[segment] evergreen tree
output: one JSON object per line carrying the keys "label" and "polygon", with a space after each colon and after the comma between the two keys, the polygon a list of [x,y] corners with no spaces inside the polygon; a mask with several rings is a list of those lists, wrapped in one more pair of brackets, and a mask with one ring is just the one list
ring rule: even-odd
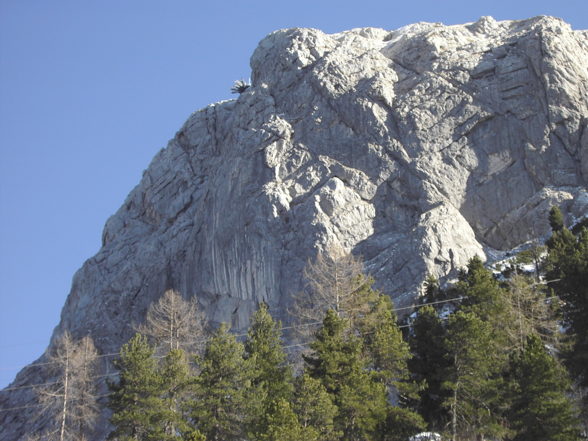
{"label": "evergreen tree", "polygon": [[305,430],[308,437],[303,439],[325,441],[334,441],[338,439],[341,434],[335,430],[334,424],[334,420],[337,414],[337,407],[333,402],[331,396],[326,390],[320,380],[310,377],[306,372],[296,379],[295,386],[295,391],[293,401],[293,409],[298,417],[299,422]]}
{"label": "evergreen tree", "polygon": [[540,339],[532,335],[527,338],[525,347],[512,358],[511,365],[512,382],[511,387],[513,402],[509,414],[509,419],[516,434],[512,439],[516,441],[574,441],[580,439],[578,420],[568,397],[570,385],[566,372],[561,368],[557,362],[545,349]]}
{"label": "evergreen tree", "polygon": [[251,374],[251,385],[248,402],[251,408],[251,419],[248,424],[250,433],[255,438],[266,432],[268,424],[267,417],[274,401],[283,400],[289,401],[292,393],[292,374],[281,344],[281,324],[273,320],[265,303],[261,303],[257,312],[253,315],[245,344],[245,354]]}
{"label": "evergreen tree", "polygon": [[491,348],[495,344],[490,324],[480,319],[473,313],[457,312],[450,317],[448,325],[447,341],[448,355],[451,362],[444,385],[450,395],[445,401],[445,405],[449,412],[452,440],[473,438],[488,435],[500,435],[503,431],[499,415],[494,409],[497,390],[495,379],[501,368],[501,364],[497,364],[496,351]]}
{"label": "evergreen tree", "polygon": [[397,407],[389,407],[385,422],[384,423],[379,431],[380,434],[378,439],[382,441],[404,441],[409,440],[411,436],[421,432],[425,429],[426,423],[420,415],[408,409]]}
{"label": "evergreen tree", "polygon": [[310,346],[313,352],[303,357],[307,366],[306,370],[312,377],[320,380],[328,392],[335,395],[339,393],[342,386],[352,372],[364,369],[361,357],[361,344],[357,338],[349,335],[345,320],[337,316],[336,311],[328,310],[323,321],[323,325],[317,332],[314,340]]}
{"label": "evergreen tree", "polygon": [[409,337],[410,349],[414,357],[408,361],[412,377],[415,382],[423,385],[419,392],[419,398],[414,405],[419,414],[423,416],[431,430],[440,431],[449,420],[447,409],[443,405],[449,397],[447,390],[443,388],[444,379],[450,365],[446,343],[446,332],[443,323],[432,306],[425,306],[420,308],[412,326],[412,332]]}
{"label": "evergreen tree", "polygon": [[506,291],[499,284],[497,280],[493,277],[492,272],[485,268],[481,259],[477,255],[469,261],[466,272],[462,273],[458,282],[456,288],[464,298],[461,308],[464,312],[471,312],[477,315],[481,320],[489,323],[497,334],[495,337],[499,337],[506,338],[504,327],[504,323],[508,321],[508,315],[509,311]]}
{"label": "evergreen tree", "polygon": [[165,356],[159,369],[162,381],[161,393],[164,409],[160,420],[165,434],[161,441],[180,439],[181,436],[191,433],[184,410],[185,410],[191,379],[190,372],[186,355],[182,349],[173,349]]}
{"label": "evergreen tree", "polygon": [[[572,339],[572,347],[566,356],[568,365],[582,387],[588,388],[588,321],[585,317],[588,317],[588,230],[584,227],[576,238],[567,228],[563,227],[559,230],[555,230],[547,242],[548,248],[548,256],[546,262],[546,277],[550,286],[563,301],[562,308],[564,322]],[[586,395],[586,407],[588,410],[588,395]]]}
{"label": "evergreen tree", "polygon": [[558,206],[552,206],[549,212],[549,223],[553,232],[560,232],[564,227],[564,222],[563,215],[561,211]]}
{"label": "evergreen tree", "polygon": [[383,383],[390,387],[392,386],[401,393],[409,394],[414,391],[407,382],[409,377],[407,362],[411,356],[408,344],[403,340],[391,299],[387,296],[376,292],[377,296],[375,302],[369,306],[371,310],[359,321],[359,332],[362,337],[367,359],[370,369],[379,375]]}
{"label": "evergreen tree", "polygon": [[387,402],[385,387],[368,371],[355,371],[342,386],[336,399],[339,411],[337,419],[338,426],[343,433],[342,440],[347,441],[364,440],[368,441],[378,440],[380,435],[379,430],[382,426],[390,406]]}
{"label": "evergreen tree", "polygon": [[425,290],[424,296],[420,297],[421,303],[425,303],[434,302],[439,300],[443,297],[444,293],[440,286],[439,281],[435,276],[429,274],[425,280],[424,284]]}
{"label": "evergreen tree", "polygon": [[321,329],[317,332],[315,341],[311,344],[312,354],[304,357],[309,374],[322,382],[328,392],[333,395],[333,400],[338,409],[338,414],[335,420],[336,429],[343,433],[342,440],[351,440],[360,439],[371,440],[375,439],[377,429],[385,418],[387,406],[385,386],[378,379],[377,375],[367,369],[366,363],[362,356],[362,347],[361,340],[349,333],[345,319],[339,317],[335,311],[328,310]]}
{"label": "evergreen tree", "polygon": [[[375,302],[371,303],[369,311],[359,323],[365,349],[365,355],[370,373],[388,387],[388,396],[393,397],[392,401],[404,407],[413,402],[417,398],[418,386],[410,377],[408,367],[408,362],[411,357],[409,346],[403,339],[393,307],[393,303],[387,295],[376,292]],[[408,408],[393,407],[388,406],[385,422],[378,431],[386,440],[401,439],[409,432],[416,429],[410,435],[417,433],[419,428],[423,428],[424,422],[420,416]],[[369,299],[373,296],[365,296]]]}
{"label": "evergreen tree", "polygon": [[273,401],[267,411],[267,426],[263,433],[254,439],[262,441],[319,441],[316,433],[310,428],[304,427],[300,424],[296,415],[292,409],[290,403],[282,397]]}
{"label": "evergreen tree", "polygon": [[547,247],[539,244],[538,239],[535,238],[533,246],[525,250],[518,253],[514,261],[517,265],[526,264],[533,264],[535,272],[535,280],[537,283],[540,282],[540,272],[542,268],[542,264],[544,260],[544,256],[547,249]]}
{"label": "evergreen tree", "polygon": [[112,411],[111,424],[115,427],[108,438],[121,441],[142,440],[159,440],[165,438],[165,433],[161,425],[161,416],[165,411],[160,395],[162,390],[162,379],[159,374],[153,348],[142,335],[137,334],[121,348],[119,357],[114,363],[119,372],[119,381],[110,384],[111,393],[109,401],[109,406]]}
{"label": "evergreen tree", "polygon": [[223,323],[213,334],[206,347],[204,355],[199,364],[200,372],[195,381],[193,397],[189,404],[190,415],[197,429],[204,435],[208,441],[237,441],[243,439],[245,435],[245,424],[247,417],[246,391],[250,386],[250,373],[243,358],[244,348],[242,344],[237,342],[234,336],[229,333],[228,326]]}

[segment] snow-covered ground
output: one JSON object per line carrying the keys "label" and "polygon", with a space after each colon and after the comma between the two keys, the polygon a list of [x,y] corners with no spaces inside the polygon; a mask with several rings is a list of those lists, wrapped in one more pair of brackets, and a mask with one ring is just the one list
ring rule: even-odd
{"label": "snow-covered ground", "polygon": [[440,434],[433,432],[424,432],[417,434],[409,438],[409,441],[441,441],[442,439]]}

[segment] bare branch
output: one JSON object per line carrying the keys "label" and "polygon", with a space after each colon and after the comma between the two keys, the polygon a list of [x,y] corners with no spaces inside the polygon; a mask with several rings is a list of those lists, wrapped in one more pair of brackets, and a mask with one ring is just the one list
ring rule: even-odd
{"label": "bare branch", "polygon": [[[357,298],[358,291],[368,280],[363,274],[363,262],[358,258],[336,247],[327,254],[319,254],[314,261],[308,261],[303,273],[306,283],[305,290],[295,295],[293,305],[289,312],[297,323],[302,324],[320,323],[328,309],[334,310],[339,316],[351,318],[360,313],[360,303]],[[307,337],[314,332],[316,328],[312,326],[297,327],[297,332],[302,336]]]}
{"label": "bare branch", "polygon": [[137,327],[138,332],[152,339],[159,348],[168,351],[174,349],[183,349],[189,352],[198,352],[203,344],[197,342],[205,335],[206,320],[195,299],[185,300],[176,290],[167,290],[157,303],[151,305],[146,317],[145,322]]}
{"label": "bare branch", "polygon": [[75,342],[70,335],[66,330],[56,341],[47,357],[49,373],[57,380],[43,385],[35,389],[41,408],[39,415],[49,416],[57,430],[53,432],[45,432],[39,435],[39,439],[57,439],[61,441],[68,439],[82,439],[86,434],[91,435],[93,431],[99,411],[97,387],[95,380],[97,372],[98,353],[91,338],[87,336]]}

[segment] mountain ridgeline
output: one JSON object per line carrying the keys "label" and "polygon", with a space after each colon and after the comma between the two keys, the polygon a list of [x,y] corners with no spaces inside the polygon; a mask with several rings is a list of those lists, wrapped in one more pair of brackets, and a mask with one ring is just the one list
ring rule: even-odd
{"label": "mountain ridgeline", "polygon": [[[27,427],[33,419],[37,428],[51,423],[46,417],[37,417],[37,395],[32,385],[56,381],[56,375],[45,365],[67,331],[74,342],[90,335],[110,375],[114,373],[111,360],[147,319],[150,308],[170,289],[195,302],[213,328],[224,322],[236,333],[246,332],[251,316],[263,301],[285,326],[293,321],[291,313],[307,284],[304,269],[309,261],[337,250],[363,258],[364,271],[375,279],[374,288],[391,296],[396,308],[408,307],[423,293],[427,274],[443,282],[457,277],[475,254],[484,260],[527,242],[550,236],[549,211],[552,206],[561,207],[562,221],[569,225],[588,213],[588,31],[573,30],[561,20],[549,17],[499,22],[485,16],[473,24],[450,26],[422,22],[392,31],[367,27],[330,35],[314,29],[277,30],[262,40],[251,57],[252,83],[234,100],[214,104],[192,114],[165,149],[160,150],[120,209],[105,224],[102,248],[78,270],[49,348],[37,362],[23,369],[0,397],[0,412],[0,440],[25,439]],[[491,338],[491,314],[473,305],[447,326],[454,331]],[[544,356],[536,343],[530,342],[533,353],[512,355],[513,375]],[[575,376],[583,360],[569,360]],[[421,411],[440,418],[434,404]],[[568,312],[567,323],[578,322],[575,312]],[[104,382],[97,394],[108,394]],[[554,278],[564,279],[553,266]],[[570,236],[558,239],[570,245]]]}

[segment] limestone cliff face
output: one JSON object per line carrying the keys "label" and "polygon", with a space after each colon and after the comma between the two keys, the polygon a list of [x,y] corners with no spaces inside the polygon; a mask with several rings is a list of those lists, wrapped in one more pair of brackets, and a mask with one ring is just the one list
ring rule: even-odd
{"label": "limestone cliff face", "polygon": [[[540,17],[527,20],[498,22],[486,17],[473,24],[454,26],[420,23],[393,31],[369,28],[328,35],[313,29],[278,30],[262,40],[251,58],[252,84],[237,100],[218,103],[194,113],[167,146],[155,158],[121,208],[105,225],[102,249],[77,272],[57,330],[68,329],[76,336],[91,333],[102,351],[113,352],[130,336],[132,323],[141,322],[149,305],[171,287],[188,296],[196,296],[210,318],[242,329],[259,301],[264,300],[279,314],[301,285],[301,270],[308,258],[335,245],[363,256],[367,268],[382,289],[403,305],[416,295],[427,272],[443,278],[464,265],[473,254],[484,255],[487,248],[508,249],[547,233],[546,212],[551,204],[561,204],[570,217],[588,213],[588,31],[574,31],[559,19]],[[0,441],[22,437],[23,412],[0,414]],[[0,408],[26,404],[31,395],[25,389],[2,393]],[[16,386],[43,380],[42,367],[27,368],[17,377]]]}

